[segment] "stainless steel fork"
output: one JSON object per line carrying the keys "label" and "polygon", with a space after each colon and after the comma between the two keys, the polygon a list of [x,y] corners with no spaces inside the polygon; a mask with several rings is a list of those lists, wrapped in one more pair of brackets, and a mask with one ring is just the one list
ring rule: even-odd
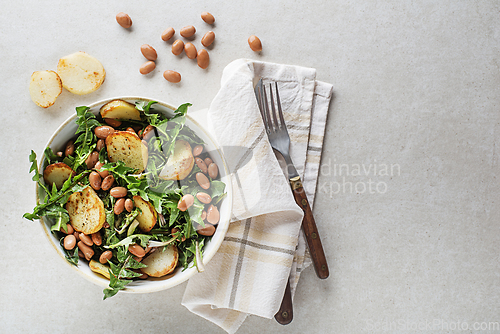
{"label": "stainless steel fork", "polygon": [[255,88],[261,114],[270,143],[273,149],[282,155],[287,165],[288,177],[296,203],[304,210],[304,217],[302,223],[302,228],[307,242],[311,257],[316,273],[319,278],[324,279],[329,276],[328,266],[319,235],[316,224],[299,175],[294,166],[289,154],[290,139],[284,119],[279,94],[277,81],[275,85],[276,98],[274,97],[272,84],[269,85],[270,100],[268,101],[266,90],[261,79]]}

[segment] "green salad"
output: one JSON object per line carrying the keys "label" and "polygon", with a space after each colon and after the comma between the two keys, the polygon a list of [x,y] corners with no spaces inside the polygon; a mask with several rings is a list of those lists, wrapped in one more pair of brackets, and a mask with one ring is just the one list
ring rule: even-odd
{"label": "green salad", "polygon": [[170,118],[154,110],[155,101],[139,101],[134,104],[120,100],[114,100],[101,107],[97,116],[84,106],[76,108],[76,134],[62,147],[47,147],[44,152],[43,171],[39,171],[35,152],[31,151],[30,159],[33,178],[40,187],[39,203],[32,212],[24,214],[25,218],[32,220],[44,218],[50,222],[52,232],[60,242],[67,260],[75,266],[81,261],[89,264],[91,270],[109,279],[109,285],[104,291],[104,299],[112,296],[135,280],[166,276],[174,273],[176,268],[184,270],[195,265],[200,272],[203,267],[202,259],[204,246],[215,232],[220,218],[219,208],[226,195],[225,184],[221,181],[217,164],[213,162],[202,139],[186,125],[186,113],[190,104],[182,104]]}

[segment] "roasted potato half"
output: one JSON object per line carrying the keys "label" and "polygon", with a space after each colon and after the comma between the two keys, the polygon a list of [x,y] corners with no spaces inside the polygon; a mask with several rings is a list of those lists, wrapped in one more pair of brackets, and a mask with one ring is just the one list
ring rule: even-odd
{"label": "roasted potato half", "polygon": [[156,250],[142,260],[143,264],[147,265],[147,267],[139,269],[144,273],[152,277],[161,277],[166,275],[170,273],[174,270],[177,265],[178,259],[178,251],[176,245],[169,245],[163,249],[161,248],[156,249]]}
{"label": "roasted potato half", "polygon": [[106,74],[103,66],[97,59],[84,52],[77,52],[60,58],[57,67],[57,72],[62,81],[63,87],[72,93],[79,95],[82,95],[90,93],[96,90],[101,86],[105,79]]}
{"label": "roasted potato half", "polygon": [[174,151],[167,161],[159,176],[161,179],[168,180],[182,180],[186,178],[190,173],[194,165],[195,160],[193,156],[191,147],[189,143],[183,140],[177,140],[175,144]]}
{"label": "roasted potato half", "polygon": [[66,210],[68,211],[70,218],[70,222],[74,229],[79,232],[82,232],[88,235],[99,231],[102,227],[106,218],[104,205],[102,201],[91,187],[87,186],[82,192],[76,192],[70,195],[66,204]]}
{"label": "roasted potato half", "polygon": [[122,100],[114,100],[109,102],[100,108],[100,113],[102,118],[108,118],[122,120],[141,120],[141,115],[139,110],[135,108],[135,105]]}
{"label": "roasted potato half", "polygon": [[54,163],[49,165],[44,169],[43,176],[45,183],[51,187],[54,182],[59,190],[64,183],[70,176],[74,176],[76,174],[74,170],[70,167],[64,163],[60,162]]}
{"label": "roasted potato half", "polygon": [[48,70],[38,71],[34,72],[31,76],[29,87],[29,91],[31,99],[39,106],[43,108],[47,108],[53,105],[58,97],[62,91],[62,84],[61,80],[59,76],[56,72]]}
{"label": "roasted potato half", "polygon": [[100,262],[93,260],[92,259],[89,263],[89,266],[92,271],[101,275],[107,278],[108,279],[110,279],[110,275],[109,270],[110,269],[108,265],[102,264]]}
{"label": "roasted potato half", "polygon": [[112,162],[122,161],[127,166],[138,170],[138,172],[142,172],[147,164],[148,154],[147,146],[143,144],[140,138],[134,133],[127,131],[115,131],[115,132],[107,136],[105,141],[106,143],[106,147],[109,159]]}
{"label": "roasted potato half", "polygon": [[135,206],[139,208],[142,212],[135,218],[139,223],[138,227],[141,231],[146,232],[150,231],[155,225],[157,220],[157,213],[154,207],[150,202],[146,201],[139,196],[134,196],[133,199]]}

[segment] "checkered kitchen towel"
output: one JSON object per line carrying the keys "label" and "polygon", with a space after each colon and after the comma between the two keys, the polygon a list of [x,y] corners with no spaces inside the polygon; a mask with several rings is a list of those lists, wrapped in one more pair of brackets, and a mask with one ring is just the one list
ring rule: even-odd
{"label": "checkered kitchen towel", "polygon": [[293,295],[302,269],[310,264],[306,249],[306,242],[300,229],[303,213],[295,203],[289,184],[267,138],[254,93],[255,80],[263,77],[264,83],[277,81],[285,119],[291,139],[290,155],[301,177],[306,193],[312,206],[316,187],[326,120],[332,92],[332,85],[315,80],[315,69],[237,59],[225,68],[221,81],[221,86],[208,111],[209,127],[222,148],[232,177],[233,193],[233,217],[226,236],[218,252],[206,266],[204,272],[196,275],[189,280],[182,303],[189,310],[217,324],[229,333],[235,333],[249,313],[271,319],[279,309],[289,275]]}

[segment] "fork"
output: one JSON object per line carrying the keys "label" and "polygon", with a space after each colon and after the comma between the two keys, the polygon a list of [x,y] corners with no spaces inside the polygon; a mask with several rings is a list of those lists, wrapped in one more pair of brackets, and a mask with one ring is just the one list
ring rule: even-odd
{"label": "fork", "polygon": [[[279,94],[277,81],[275,83],[276,99],[274,97],[272,84],[269,84],[270,100],[269,104],[266,91],[261,79],[256,87],[256,92],[258,96],[259,107],[270,143],[273,149],[282,155],[287,165],[288,177],[296,203],[301,207],[304,212],[304,217],[302,223],[302,227],[316,273],[319,278],[324,279],[329,276],[329,272],[327,263],[315,221],[299,175],[293,163],[289,154],[290,139],[284,119]],[[277,106],[278,115],[276,111]]]}

